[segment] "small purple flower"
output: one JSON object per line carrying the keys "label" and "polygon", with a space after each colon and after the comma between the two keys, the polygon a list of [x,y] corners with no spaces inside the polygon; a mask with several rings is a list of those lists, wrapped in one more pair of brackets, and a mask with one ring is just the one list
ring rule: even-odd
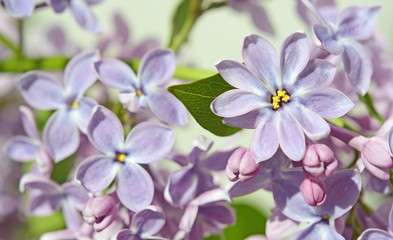
{"label": "small purple flower", "polygon": [[146,122],[139,124],[133,128],[124,142],[124,130],[118,118],[109,110],[101,106],[97,106],[93,111],[88,127],[87,135],[90,141],[97,149],[105,154],[92,156],[83,161],[77,170],[76,177],[86,189],[92,192],[97,192],[102,191],[108,187],[117,175],[116,188],[116,192],[120,202],[132,211],[138,211],[150,204],[153,198],[154,189],[153,182],[148,172],[138,164],[147,164],[159,160],[168,154],[174,143],[174,131],[166,126],[161,124]]}
{"label": "small purple flower", "polygon": [[72,58],[66,67],[64,75],[64,86],[47,74],[39,71],[34,71],[26,73],[19,82],[22,95],[26,102],[34,108],[41,110],[56,110],[48,120],[44,127],[43,140],[47,144],[49,152],[55,162],[59,162],[74,153],[78,148],[80,139],[78,129],[82,132],[86,134],[87,124],[93,108],[97,104],[95,100],[91,98],[83,97],[84,92],[96,81],[96,77],[92,71],[91,66],[94,60],[98,59],[98,53],[94,51],[80,53]]}
{"label": "small purple flower", "polygon": [[187,113],[185,108],[182,103],[166,90],[166,85],[173,75],[175,68],[175,56],[172,51],[164,49],[156,49],[149,52],[143,56],[140,65],[137,77],[129,66],[120,60],[109,58],[102,59],[94,63],[94,67],[97,75],[102,82],[109,87],[121,90],[119,94],[119,100],[130,112],[135,113],[143,111],[149,107],[152,112],[161,120],[169,124],[184,125],[187,121]]}
{"label": "small purple flower", "polygon": [[322,117],[329,118],[336,118],[344,115],[353,107],[353,103],[342,93],[334,89],[328,87],[334,78],[336,67],[327,61],[316,59],[310,61],[310,49],[306,34],[297,32],[289,36],[284,42],[281,48],[280,60],[272,44],[258,35],[249,35],[245,37],[242,53],[245,65],[231,60],[222,60],[215,67],[226,81],[237,89],[230,90],[217,97],[211,104],[212,111],[217,115],[224,117],[223,124],[244,128],[256,129],[253,135],[250,147],[251,153],[257,162],[264,161],[272,157],[277,150],[279,145],[285,154],[291,159],[297,161],[301,160],[304,156],[306,147],[304,134],[312,140],[318,140],[329,135],[330,127]]}
{"label": "small purple flower", "polygon": [[3,0],[4,5],[5,3],[6,8],[12,17],[20,19],[23,19],[31,17],[33,13],[35,4],[34,5],[34,0]]}

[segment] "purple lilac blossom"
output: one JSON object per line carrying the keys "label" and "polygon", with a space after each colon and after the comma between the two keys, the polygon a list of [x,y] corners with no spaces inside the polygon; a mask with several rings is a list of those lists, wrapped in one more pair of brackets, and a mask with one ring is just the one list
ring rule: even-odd
{"label": "purple lilac blossom", "polygon": [[172,148],[174,141],[174,131],[165,125],[149,122],[142,123],[133,128],[124,142],[124,131],[120,121],[111,111],[101,106],[97,106],[93,111],[88,127],[87,135],[91,143],[100,151],[105,154],[92,156],[83,161],[78,168],[76,174],[76,179],[88,190],[92,192],[99,192],[105,190],[112,182],[117,175],[116,186],[116,192],[120,202],[132,211],[138,211],[150,204],[153,198],[154,189],[153,182],[148,172],[138,164],[146,164],[157,161],[166,156]]}
{"label": "purple lilac blossom", "polygon": [[98,53],[95,51],[83,52],[73,57],[67,65],[64,74],[64,85],[53,79],[51,75],[40,71],[34,71],[26,73],[19,82],[22,95],[26,102],[35,109],[42,110],[56,110],[50,117],[45,125],[43,135],[43,141],[47,144],[49,152],[55,162],[59,162],[72,154],[77,150],[80,140],[78,129],[85,134],[87,129],[87,124],[93,108],[97,104],[94,99],[82,96],[86,90],[96,81],[96,77],[92,71],[91,66],[94,60],[98,59]]}
{"label": "purple lilac blossom", "polygon": [[231,60],[222,60],[216,66],[217,70],[226,81],[237,89],[230,90],[217,97],[211,104],[211,109],[216,115],[224,117],[223,124],[244,128],[255,129],[250,146],[251,153],[258,163],[272,157],[277,150],[279,145],[285,154],[292,160],[299,161],[304,157],[306,147],[304,133],[310,140],[318,140],[329,135],[330,127],[322,117],[329,118],[335,118],[343,116],[353,107],[353,103],[343,94],[337,90],[328,87],[334,78],[336,67],[327,61],[318,59],[310,60],[310,49],[307,37],[304,33],[297,32],[289,36],[284,42],[281,48],[280,58],[278,58],[276,51],[270,42],[257,35],[249,35],[245,37],[242,53],[245,65]]}
{"label": "purple lilac blossom", "polygon": [[[213,142],[202,136],[199,136],[192,142],[193,148],[187,156],[182,158],[182,168],[171,174],[167,183],[165,190],[165,196],[166,200],[175,206],[184,206],[190,202],[195,197],[204,192],[218,187],[216,183],[214,182],[212,173],[215,171],[221,171],[225,169],[228,159],[236,149],[232,149],[223,151],[217,151],[207,156],[207,152],[211,149]],[[175,157],[180,159],[180,156]]]}
{"label": "purple lilac blossom", "polygon": [[119,60],[111,58],[104,58],[94,63],[94,68],[98,77],[106,86],[121,90],[119,94],[119,100],[128,111],[135,113],[143,111],[148,108],[161,120],[170,124],[185,125],[187,121],[187,113],[183,104],[166,90],[166,85],[173,76],[175,69],[175,56],[172,51],[164,49],[156,49],[148,52],[142,57],[137,76],[127,64]]}
{"label": "purple lilac blossom", "polygon": [[391,209],[390,211],[388,221],[389,225],[388,227],[388,231],[385,231],[380,229],[374,228],[370,228],[364,231],[358,239],[359,240],[369,240],[373,239],[384,240],[392,240],[393,238],[393,213]]}
{"label": "purple lilac blossom", "polygon": [[31,17],[33,13],[35,4],[34,5],[34,0],[3,0],[4,4],[5,4],[6,8],[12,17],[20,19],[23,19]]}
{"label": "purple lilac blossom", "polygon": [[269,217],[268,221],[266,223],[266,235],[267,239],[282,240],[286,239],[295,232],[299,225],[299,222],[297,222],[289,218],[282,214],[281,210],[276,207],[272,210],[272,214]]}
{"label": "purple lilac blossom", "polygon": [[302,0],[303,2],[309,9],[320,21],[324,25],[314,25],[313,30],[316,44],[330,53],[334,55],[341,55],[347,78],[351,84],[355,91],[363,95],[367,92],[370,84],[372,72],[373,72],[371,58],[364,46],[360,42],[368,39],[372,36],[377,18],[380,10],[380,6],[368,7],[348,7],[339,14],[337,24],[335,24],[322,16],[309,0]]}
{"label": "purple lilac blossom", "polygon": [[117,208],[117,204],[119,201],[116,194],[109,194],[111,195],[96,196],[89,199],[85,205],[83,209],[83,218],[85,222],[93,226],[95,232],[100,232],[109,226],[110,224],[116,220],[118,212]]}

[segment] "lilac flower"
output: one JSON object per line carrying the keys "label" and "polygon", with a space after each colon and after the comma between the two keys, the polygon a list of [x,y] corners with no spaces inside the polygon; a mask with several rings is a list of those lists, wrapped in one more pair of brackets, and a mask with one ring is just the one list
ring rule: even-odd
{"label": "lilac flower", "polygon": [[102,82],[109,87],[121,90],[119,94],[119,100],[130,112],[135,113],[143,111],[149,107],[152,112],[161,120],[167,123],[181,125],[187,124],[187,116],[185,108],[182,103],[166,90],[165,86],[173,75],[175,68],[175,57],[172,51],[164,49],[156,49],[149,52],[143,56],[137,77],[130,67],[120,60],[109,58],[105,58],[95,62],[94,67],[97,75]]}
{"label": "lilac flower", "polygon": [[219,187],[213,181],[212,171],[221,171],[225,169],[227,161],[235,150],[234,149],[223,151],[218,151],[207,156],[206,156],[213,143],[209,140],[202,136],[200,136],[193,141],[193,147],[189,154],[182,160],[183,164],[183,168],[171,174],[165,190],[165,196],[166,200],[175,206],[184,206],[190,202],[195,197],[204,192]]}
{"label": "lilac flower", "polygon": [[163,211],[160,207],[151,205],[143,209],[138,212],[133,216],[130,229],[126,229],[122,230],[115,234],[112,238],[114,240],[134,240],[139,239],[137,240],[159,239],[163,239],[163,238],[153,236],[158,233],[165,224],[165,216]]}
{"label": "lilac flower", "polygon": [[90,9],[90,5],[96,4],[101,2],[104,0],[46,0],[48,3],[56,13],[60,13],[64,12],[67,7],[69,7],[73,16],[80,26],[86,30],[94,33],[98,33],[101,29],[101,27],[98,21],[93,13]]}
{"label": "lilac flower", "polygon": [[250,147],[251,153],[257,162],[264,161],[272,157],[279,145],[285,154],[291,159],[297,161],[301,160],[304,156],[306,147],[304,134],[312,140],[317,140],[329,135],[330,127],[322,117],[331,118],[336,118],[345,114],[352,108],[353,104],[345,95],[338,91],[328,87],[334,77],[336,67],[327,61],[317,59],[309,61],[310,51],[309,45],[306,35],[298,32],[291,35],[285,40],[281,48],[280,61],[273,46],[265,39],[256,35],[249,35],[245,37],[242,53],[245,65],[231,60],[222,60],[216,66],[222,77],[230,84],[238,89],[227,91],[216,98],[212,103],[211,108],[214,113],[224,118],[223,123],[229,125],[244,128],[256,129],[253,135]]}
{"label": "lilac flower", "polygon": [[384,231],[380,229],[374,228],[366,229],[368,230],[364,231],[358,239],[359,240],[368,240],[372,239],[385,240],[392,240],[393,238],[393,213],[391,208],[389,215],[388,221],[389,225],[388,231]]}
{"label": "lilac flower", "polygon": [[96,78],[91,68],[92,62],[99,57],[96,51],[81,53],[72,58],[66,67],[64,75],[64,87],[60,83],[44,72],[36,71],[29,72],[23,76],[19,82],[22,95],[26,102],[34,108],[41,110],[56,110],[51,116],[44,127],[43,140],[47,144],[49,152],[55,162],[58,162],[74,153],[78,148],[80,139],[78,129],[85,134],[87,128],[87,124],[93,107],[97,104],[95,100],[91,98],[83,97],[84,92],[95,82]]}
{"label": "lilac flower", "polygon": [[319,177],[323,175],[328,176],[332,175],[338,166],[338,162],[334,155],[333,151],[325,144],[314,144],[307,146],[306,154],[303,160],[303,170],[308,174],[315,177]]}
{"label": "lilac flower", "polygon": [[300,239],[304,240],[313,239],[320,239],[320,236],[325,236],[325,239],[345,239],[331,228],[329,223],[333,224],[334,220],[340,217],[350,210],[356,202],[360,194],[361,186],[360,176],[357,171],[349,169],[337,172],[331,176],[325,179],[327,194],[325,203],[317,207],[312,207],[305,202],[299,188],[299,183],[302,179],[302,172],[296,172],[291,173],[292,177],[292,181],[276,181],[274,184],[274,189],[273,193],[277,206],[281,209],[283,214],[292,219],[299,222],[306,222],[310,224],[303,229],[294,234],[291,239]]}
{"label": "lilac flower", "polygon": [[105,154],[92,156],[83,161],[77,170],[76,177],[86,189],[92,192],[98,192],[103,190],[108,187],[117,175],[116,188],[116,192],[118,197],[122,204],[133,211],[138,211],[150,204],[153,197],[154,188],[152,180],[148,172],[138,164],[147,164],[161,159],[170,151],[174,143],[174,131],[166,126],[157,123],[145,122],[137,125],[132,130],[124,142],[124,130],[118,118],[109,110],[101,106],[97,106],[94,110],[88,126],[87,134],[90,141],[96,148]]}
{"label": "lilac flower", "polygon": [[230,181],[235,181],[239,180],[243,182],[250,180],[258,175],[260,168],[260,164],[256,163],[250,152],[248,148],[239,148],[231,155],[228,161],[226,168],[226,172],[227,176]]}
{"label": "lilac flower", "polygon": [[269,217],[268,221],[266,223],[266,235],[267,239],[273,239],[277,240],[286,239],[295,232],[295,231],[298,227],[299,223],[289,218],[282,214],[281,210],[276,207],[272,210],[272,214]]}
{"label": "lilac flower", "polygon": [[88,193],[75,184],[68,182],[60,186],[53,181],[44,177],[38,176],[28,173],[23,176],[20,181],[20,189],[22,193],[27,188],[30,192],[30,198],[27,207],[27,213],[36,216],[46,216],[55,212],[61,207],[67,226],[71,230],[75,230],[79,229],[83,221],[78,211],[82,211],[83,207],[89,198]]}
{"label": "lilac flower", "polygon": [[85,222],[93,226],[95,232],[100,232],[109,226],[116,219],[117,215],[117,206],[118,200],[115,194],[106,195],[94,197],[90,198],[85,205],[83,209],[83,217]]}
{"label": "lilac flower", "polygon": [[38,168],[41,173],[45,175],[49,175],[52,170],[52,161],[50,157],[47,149],[47,145],[42,141],[34,118],[33,112],[28,108],[24,106],[20,106],[19,109],[22,115],[22,124],[27,136],[23,136],[19,135],[15,136],[8,140],[5,147],[8,155],[10,158],[18,162],[26,162],[31,160],[36,159],[36,163]]}
{"label": "lilac flower", "polygon": [[303,3],[308,7],[311,12],[317,16],[323,25],[314,25],[313,29],[316,39],[316,44],[330,53],[334,55],[341,55],[347,77],[354,89],[359,93],[363,95],[366,93],[369,87],[372,73],[372,63],[369,55],[366,50],[359,41],[367,40],[372,36],[377,18],[380,8],[379,6],[369,7],[350,7],[342,11],[339,15],[337,25],[325,19],[312,4],[309,0],[303,0]]}
{"label": "lilac flower", "polygon": [[4,3],[6,8],[12,17],[22,19],[28,18],[32,16],[34,9],[35,3],[34,5],[34,0],[3,0],[3,4]]}

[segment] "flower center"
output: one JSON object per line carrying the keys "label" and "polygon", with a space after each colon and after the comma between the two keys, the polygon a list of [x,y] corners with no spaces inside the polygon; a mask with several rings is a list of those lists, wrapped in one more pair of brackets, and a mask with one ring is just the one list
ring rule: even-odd
{"label": "flower center", "polygon": [[285,91],[287,90],[277,90],[275,95],[272,95],[271,98],[271,103],[274,110],[275,110],[279,109],[282,105],[283,102],[288,103],[290,99],[290,94]]}
{"label": "flower center", "polygon": [[329,219],[329,215],[328,214],[324,214],[322,217],[323,219],[328,220]]}
{"label": "flower center", "polygon": [[77,102],[73,102],[72,106],[70,106],[74,109],[75,109],[79,108],[79,104]]}
{"label": "flower center", "polygon": [[137,97],[138,96],[142,95],[142,92],[139,88],[136,92]]}
{"label": "flower center", "polygon": [[116,156],[115,160],[120,162],[123,163],[125,162],[126,154],[122,153],[117,153]]}

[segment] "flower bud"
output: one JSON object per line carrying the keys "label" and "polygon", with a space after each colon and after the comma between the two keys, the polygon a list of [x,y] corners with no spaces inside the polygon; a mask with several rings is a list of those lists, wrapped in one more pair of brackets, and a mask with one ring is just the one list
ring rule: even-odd
{"label": "flower bud", "polygon": [[117,213],[117,208],[115,198],[106,195],[104,196],[93,197],[88,200],[83,210],[83,218],[88,224],[93,225],[95,232],[99,232],[103,230],[107,227],[116,219]]}
{"label": "flower bud", "polygon": [[305,202],[311,206],[320,206],[325,202],[326,198],[326,187],[322,179],[320,178],[314,177],[310,177],[304,179],[300,187],[301,192]]}
{"label": "flower bud", "polygon": [[306,152],[305,156],[303,160],[303,167],[304,171],[310,175],[315,177],[319,177],[323,175],[329,176],[333,174],[336,169],[338,165],[338,161],[335,159],[333,151],[327,146],[323,144],[313,144],[308,146]]}
{"label": "flower bud", "polygon": [[232,154],[228,161],[226,168],[226,172],[227,176],[230,181],[235,181],[239,179],[243,182],[250,180],[257,176],[259,172],[260,166],[261,165],[257,164],[251,154],[250,150],[246,148],[239,148]]}

